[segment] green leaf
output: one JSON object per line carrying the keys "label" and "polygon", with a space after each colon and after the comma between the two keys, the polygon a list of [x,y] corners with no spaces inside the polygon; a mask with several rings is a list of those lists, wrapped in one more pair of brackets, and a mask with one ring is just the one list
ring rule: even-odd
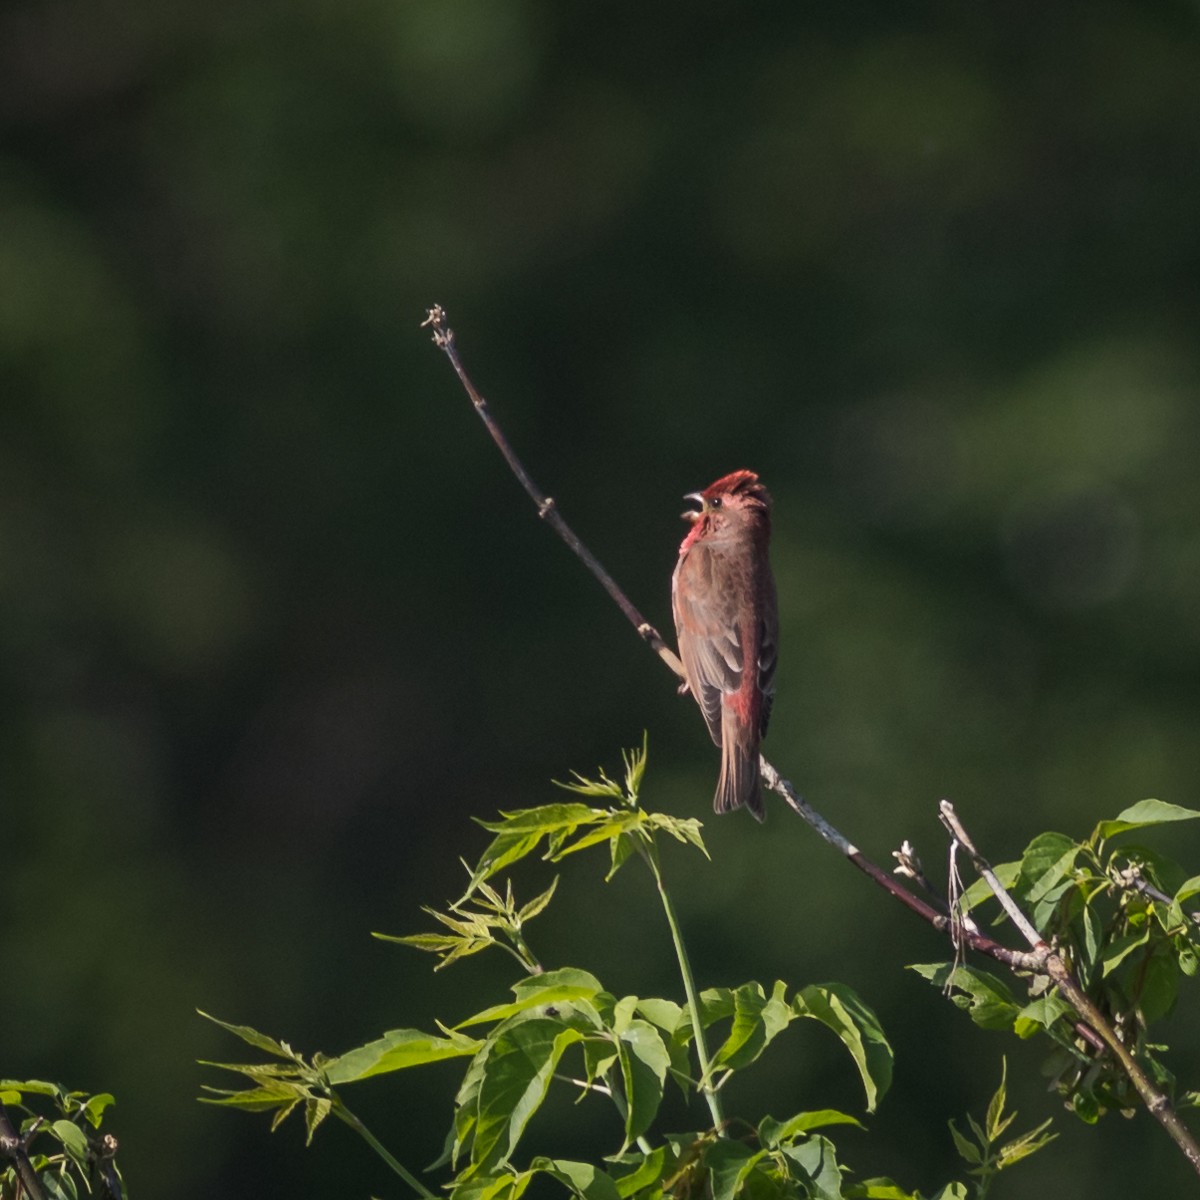
{"label": "green leaf", "polygon": [[787,1147],[783,1153],[799,1171],[808,1184],[812,1200],[842,1200],[842,1172],[837,1162],[835,1146],[823,1136],[817,1135],[800,1144]]}
{"label": "green leaf", "polygon": [[616,1173],[626,1163],[614,1164],[614,1180],[618,1194],[623,1200],[658,1183],[662,1178],[667,1168],[667,1147],[659,1145],[648,1155],[639,1154],[630,1156],[633,1164],[632,1169],[625,1173]]}
{"label": "green leaf", "polygon": [[873,1011],[847,985],[836,983],[823,985],[810,985],[802,989],[792,1002],[797,1016],[816,1018],[833,1031],[846,1047],[858,1068],[865,1092],[867,1112],[872,1112],[890,1085],[893,1065],[893,1052]]}
{"label": "green leaf", "polygon": [[476,820],[478,824],[490,832],[508,834],[537,834],[541,836],[572,829],[580,825],[606,819],[609,815],[609,811],[578,803],[560,803],[501,814],[501,821]]}
{"label": "green leaf", "polygon": [[556,876],[550,886],[542,893],[529,902],[518,911],[518,919],[522,924],[536,917],[547,907],[554,895],[560,878]]}
{"label": "green leaf", "polygon": [[1043,1030],[1049,1030],[1061,1017],[1074,1015],[1074,1009],[1056,992],[1049,992],[1024,1006],[1013,1019],[1014,1031],[1022,1038],[1027,1038]]}
{"label": "green leaf", "polygon": [[922,1200],[918,1194],[909,1192],[895,1184],[892,1180],[884,1178],[872,1178],[857,1184],[847,1185],[844,1193],[849,1200]]}
{"label": "green leaf", "polygon": [[618,1045],[627,1105],[625,1128],[626,1144],[643,1134],[653,1122],[661,1102],[670,1056],[657,1029],[647,1022],[634,1019],[620,1035]]}
{"label": "green leaf", "polygon": [[296,1056],[290,1047],[263,1034],[249,1026],[230,1024],[198,1009],[198,1014],[238,1037],[244,1042],[278,1058],[295,1061]]}
{"label": "green leaf", "polygon": [[543,833],[515,831],[498,834],[481,856],[474,870],[466,894],[467,898],[486,879],[537,850],[543,838]]}
{"label": "green leaf", "polygon": [[949,1120],[948,1124],[956,1149],[960,1157],[971,1166],[978,1166],[982,1161],[982,1151],[964,1135],[958,1130],[953,1120]]}
{"label": "green leaf", "polygon": [[536,1007],[574,1001],[595,999],[603,990],[599,981],[588,972],[573,968],[562,968],[520,980],[512,989],[518,999],[513,1002],[488,1008],[461,1021],[455,1028],[460,1029],[475,1025],[503,1020]]}
{"label": "green leaf", "polygon": [[60,1119],[52,1122],[50,1127],[67,1152],[76,1163],[84,1167],[87,1163],[88,1147],[87,1138],[79,1127],[72,1121],[65,1119]]}
{"label": "green leaf", "polygon": [[1188,879],[1180,886],[1175,894],[1174,899],[1178,902],[1182,902],[1200,893],[1200,875],[1196,875]]}
{"label": "green leaf", "polygon": [[200,1098],[202,1102],[220,1106],[231,1107],[257,1112],[268,1111],[284,1106],[291,1107],[298,1101],[305,1098],[305,1092],[300,1085],[279,1081],[272,1083],[265,1083],[257,1087],[234,1091],[205,1086],[204,1090],[212,1094]]}
{"label": "green leaf", "polygon": [[103,1112],[116,1102],[112,1094],[106,1093],[101,1093],[90,1097],[84,1106],[83,1111],[86,1118],[95,1129],[100,1127]]}
{"label": "green leaf", "polygon": [[659,829],[680,841],[694,846],[702,852],[706,858],[711,858],[701,835],[702,823],[695,818],[679,818],[665,813],[656,812],[647,814],[646,821],[653,829]]}
{"label": "green leaf", "polygon": [[544,1100],[552,1075],[564,1050],[584,1036],[577,1030],[563,1027],[561,1021],[540,1017],[505,1026],[495,1037],[483,1065],[483,1075],[478,1092],[477,1117],[471,1154],[473,1166],[485,1168],[509,1157],[532,1116]]}
{"label": "green leaf", "polygon": [[967,1010],[975,1023],[984,1029],[1004,1029],[1010,1027],[1019,1012],[1019,1008],[1006,985],[998,978],[982,970],[963,967],[953,968],[952,964],[938,963],[934,964],[914,964],[909,967],[939,989],[945,989],[948,985],[956,990],[948,998],[957,1006]]}
{"label": "green leaf", "polygon": [[329,1061],[324,1068],[328,1078],[335,1086],[411,1067],[475,1054],[481,1045],[479,1041],[453,1032],[447,1037],[436,1037],[414,1029],[400,1029],[387,1032],[379,1038]]}
{"label": "green leaf", "polygon": [[1179,970],[1176,959],[1169,953],[1155,953],[1146,961],[1141,979],[1138,1001],[1145,1022],[1157,1020],[1172,1011],[1178,994]]}
{"label": "green leaf", "polygon": [[0,1079],[0,1088],[7,1092],[27,1093],[51,1096],[61,1100],[63,1096],[63,1090],[57,1085],[44,1081],[37,1080],[19,1081],[8,1079]]}
{"label": "green leaf", "polygon": [[783,1122],[765,1116],[758,1126],[759,1141],[764,1147],[775,1149],[814,1129],[832,1125],[853,1125],[859,1128],[865,1127],[855,1118],[832,1108],[808,1112],[802,1112]]}
{"label": "green leaf", "polygon": [[305,1108],[306,1145],[311,1145],[316,1130],[329,1114],[332,1108],[332,1101],[324,1097],[314,1097],[307,1102]]}
{"label": "green leaf", "polygon": [[735,1011],[734,989],[724,987],[704,989],[698,997],[701,1021],[704,1028],[708,1028],[713,1023],[724,1018],[733,1016]]}
{"label": "green leaf", "polygon": [[1102,969],[1102,975],[1106,977],[1114,971],[1128,955],[1147,943],[1149,939],[1149,927],[1145,927],[1139,931],[1114,938],[1105,949],[1101,957]]}
{"label": "green leaf", "polygon": [[657,998],[647,998],[638,1000],[637,1012],[646,1019],[669,1034],[673,1034],[678,1027],[684,1010],[678,1003],[669,1000]]}
{"label": "green leaf", "polygon": [[704,1153],[704,1163],[710,1173],[712,1200],[732,1200],[746,1176],[763,1156],[763,1152],[755,1152],[742,1143],[726,1139],[720,1139],[708,1145]]}
{"label": "green leaf", "polygon": [[990,1142],[996,1141],[1011,1120],[1011,1118],[1004,1119],[1004,1110],[1007,1098],[1006,1080],[1007,1074],[1007,1063],[1006,1058],[1002,1058],[1002,1073],[1000,1082],[989,1103],[986,1119],[986,1136]]}
{"label": "green leaf", "polygon": [[1093,837],[1108,839],[1120,833],[1136,828],[1178,821],[1194,819],[1200,816],[1200,812],[1153,799],[1146,799],[1121,812],[1116,819],[1100,822]]}
{"label": "green leaf", "polygon": [[1052,889],[1060,885],[1073,865],[1080,849],[1078,842],[1062,834],[1050,832],[1040,835],[1032,840],[1022,855],[1021,863],[1020,886],[1031,904],[1035,904],[1046,898]]}
{"label": "green leaf", "polygon": [[774,1038],[785,1029],[795,1014],[785,999],[786,984],[777,981],[770,998],[766,997],[760,984],[750,982],[735,989],[733,1022],[728,1036],[713,1058],[714,1066],[726,1066],[736,1070],[754,1061]]}
{"label": "green leaf", "polygon": [[636,848],[636,843],[630,835],[624,834],[610,841],[610,855],[611,863],[610,868],[605,877],[606,882],[610,881],[634,852]]}
{"label": "green leaf", "polygon": [[531,1169],[550,1176],[561,1183],[582,1200],[620,1200],[620,1193],[614,1180],[601,1169],[590,1163],[567,1160],[553,1160],[538,1156],[531,1164]]}
{"label": "green leaf", "polygon": [[956,1181],[947,1184],[934,1195],[930,1200],[968,1200],[969,1193],[966,1185]]}

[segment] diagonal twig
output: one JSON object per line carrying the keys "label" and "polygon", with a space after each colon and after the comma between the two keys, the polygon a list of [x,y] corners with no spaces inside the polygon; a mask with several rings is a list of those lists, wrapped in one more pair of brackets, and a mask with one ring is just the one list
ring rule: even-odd
{"label": "diagonal twig", "polygon": [[[1026,952],[1003,946],[962,922],[957,916],[939,910],[900,884],[898,880],[868,858],[803,798],[765,757],[760,757],[760,770],[765,787],[777,793],[819,836],[883,889],[938,930],[1015,970],[1045,974],[1095,1032],[1088,1031],[1093,1046],[1098,1037],[1117,1057],[1144,1102],[1200,1175],[1200,1147],[1179,1119],[1165,1094],[1157,1091],[1099,1011],[1077,985],[1066,966],[1015,908],[1031,950]],[[546,520],[598,580],[644,640],[681,680],[683,676],[680,661],[561,516],[555,501],[537,487],[491,413],[488,404],[469,377],[459,357],[454,334],[440,305],[431,307],[421,327],[432,329],[433,342],[445,353],[476,410],[511,469],[536,506],[539,516]],[[978,865],[982,862],[968,837],[953,833]],[[1007,894],[993,875],[989,882],[1002,904]],[[943,801],[943,810],[953,807]]]}

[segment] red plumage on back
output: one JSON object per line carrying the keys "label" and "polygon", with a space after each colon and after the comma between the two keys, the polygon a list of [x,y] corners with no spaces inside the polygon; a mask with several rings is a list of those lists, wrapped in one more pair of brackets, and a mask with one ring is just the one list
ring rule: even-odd
{"label": "red plumage on back", "polygon": [[777,598],[768,556],[771,498],[755,473],[741,469],[721,478],[702,491],[687,496],[701,505],[698,511],[682,514],[693,524],[682,544],[672,583],[673,612],[687,687],[699,705],[714,741],[721,749],[721,770],[713,807],[720,813],[745,805],[761,821],[764,815],[759,772],[759,744],[767,729],[773,698],[778,636]]}

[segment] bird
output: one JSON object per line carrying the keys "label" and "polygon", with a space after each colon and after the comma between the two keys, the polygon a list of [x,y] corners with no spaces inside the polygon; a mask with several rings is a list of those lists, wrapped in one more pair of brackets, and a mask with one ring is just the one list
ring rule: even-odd
{"label": "bird", "polygon": [[687,497],[699,506],[680,515],[691,525],[682,543],[672,579],[672,606],[685,682],[680,691],[689,691],[699,705],[714,743],[721,749],[721,764],[713,809],[720,814],[745,806],[760,822],[765,818],[759,767],[759,743],[766,733],[773,704],[778,641],[777,593],[769,561],[771,497],[755,472],[739,469]]}

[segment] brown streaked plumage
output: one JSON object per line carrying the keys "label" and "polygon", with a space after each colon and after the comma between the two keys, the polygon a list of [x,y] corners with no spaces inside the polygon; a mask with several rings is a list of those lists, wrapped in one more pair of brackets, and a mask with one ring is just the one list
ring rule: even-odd
{"label": "brown streaked plumage", "polygon": [[778,637],[777,595],[768,557],[771,499],[755,473],[743,470],[722,477],[701,492],[685,497],[698,502],[700,510],[682,515],[693,524],[681,546],[672,582],[673,612],[687,687],[700,706],[714,743],[721,748],[721,769],[713,807],[719,814],[745,805],[760,822],[764,815],[759,769],[759,744],[767,729],[773,699]]}

